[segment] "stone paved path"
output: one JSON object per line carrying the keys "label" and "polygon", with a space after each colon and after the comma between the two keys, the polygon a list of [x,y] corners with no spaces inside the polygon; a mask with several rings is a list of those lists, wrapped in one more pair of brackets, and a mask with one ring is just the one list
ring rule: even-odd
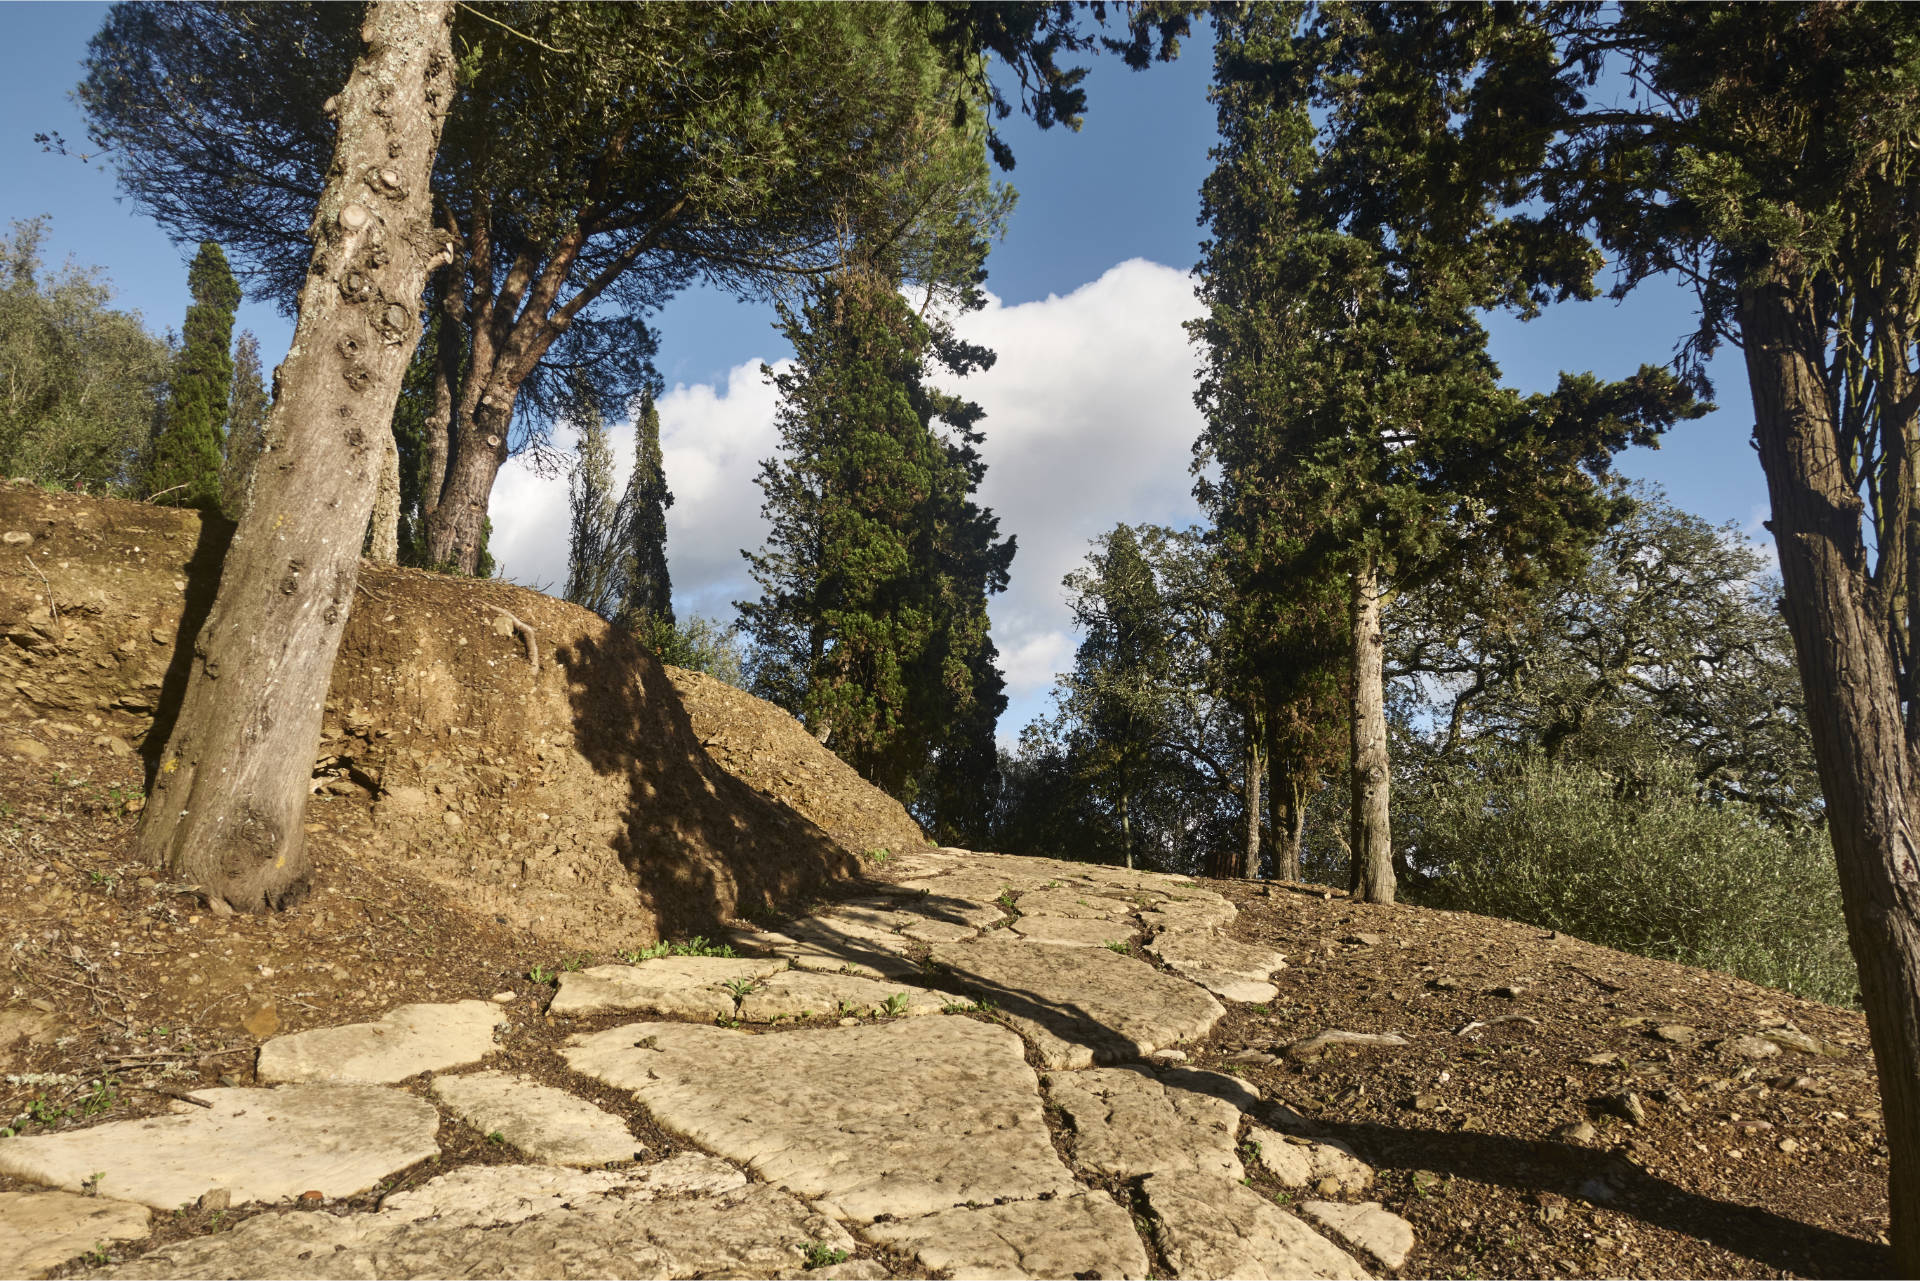
{"label": "stone paved path", "polygon": [[[550,1014],[596,1020],[560,1047],[555,1068],[600,1102],[488,1065],[507,1015],[484,1000],[399,1007],[380,1021],[277,1038],[262,1046],[259,1075],[277,1088],[206,1090],[165,1116],[0,1142],[0,1170],[51,1190],[0,1196],[0,1272],[32,1276],[82,1255],[110,1259],[149,1231],[149,1207],[168,1212],[211,1191],[237,1204],[355,1196],[438,1151],[443,1123],[494,1135],[524,1163],[457,1168],[359,1214],[277,1210],[88,1274],[119,1277],[894,1276],[869,1245],[902,1266],[966,1277],[1145,1277],[1157,1258],[1178,1277],[1366,1277],[1361,1258],[1397,1268],[1414,1245],[1411,1227],[1364,1197],[1373,1174],[1356,1153],[1294,1132],[1290,1114],[1238,1079],[1179,1065],[1177,1047],[1205,1036],[1232,1000],[1265,1000],[1284,957],[1225,937],[1236,910],[1223,897],[1175,877],[1035,859],[931,849],[900,857],[903,879],[874,896],[733,941],[743,957],[671,957],[562,974]],[[605,1104],[609,1087],[688,1150],[661,1160]],[[1315,1197],[1293,1214],[1243,1184],[1246,1163]],[[1128,953],[1137,939],[1164,969]]]}

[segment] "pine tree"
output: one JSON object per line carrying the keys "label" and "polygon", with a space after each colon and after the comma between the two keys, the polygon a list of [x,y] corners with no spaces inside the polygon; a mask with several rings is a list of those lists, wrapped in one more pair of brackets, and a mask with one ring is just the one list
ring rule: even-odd
{"label": "pine tree", "polygon": [[222,449],[234,364],[229,348],[240,289],[218,244],[204,241],[189,270],[189,286],[193,301],[188,310],[170,388],[169,403],[148,476],[148,491],[157,503],[215,509],[222,504]]}
{"label": "pine tree", "polygon": [[641,620],[652,620],[670,625],[674,623],[671,580],[666,553],[666,511],[673,505],[673,496],[666,483],[660,443],[659,413],[651,393],[643,393],[635,416],[635,462],[623,502],[627,522],[622,538],[628,557],[620,615],[631,626],[638,626]]}
{"label": "pine tree", "polygon": [[987,624],[986,597],[1005,588],[1015,543],[998,535],[997,518],[971,500],[985,472],[977,451],[979,406],[926,387],[923,371],[931,359],[958,373],[987,365],[993,356],[929,325],[906,304],[887,273],[862,264],[844,268],[814,290],[799,311],[782,310],[783,327],[797,354],[793,369],[771,377],[783,398],[778,420],[786,456],[764,462],[760,479],[771,529],[762,551],[746,554],[762,597],[739,606],[756,645],[755,689],[793,712],[865,776],[927,815],[939,830],[981,829],[990,810],[995,768],[991,728],[1005,702]]}
{"label": "pine tree", "polygon": [[228,409],[224,459],[221,470],[222,509],[229,518],[237,521],[250,500],[256,465],[264,446],[264,431],[270,400],[263,380],[258,341],[251,331],[242,330],[235,344],[234,368]]}

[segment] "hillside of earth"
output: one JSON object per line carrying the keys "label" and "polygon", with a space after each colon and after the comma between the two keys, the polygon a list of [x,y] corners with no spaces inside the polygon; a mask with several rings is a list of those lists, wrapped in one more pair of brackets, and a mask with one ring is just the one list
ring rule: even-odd
{"label": "hillside of earth", "polygon": [[[1371,907],[1317,886],[1200,880],[929,847],[900,806],[866,786],[782,712],[708,678],[667,669],[586,612],[514,586],[367,567],[335,681],[308,825],[319,871],[307,899],[275,916],[219,916],[135,856],[134,830],[189,636],[214,587],[220,532],[185,512],[0,486],[0,893],[8,904],[0,1010],[0,1127],[0,1185],[0,1274],[419,1275],[623,1271],[629,1275],[1238,1275],[1286,1259],[1305,1276],[1886,1276],[1886,1152],[1862,1017],[1704,970],[1627,955],[1518,923],[1407,907]],[[358,1085],[403,1122],[380,1170],[261,1192],[211,1166],[180,1167],[167,1204],[111,1159],[64,1176],[40,1160],[99,1127],[152,1118],[181,1129],[224,1121],[259,1086],[313,1090],[351,1056],[294,1055],[301,1036],[401,1027],[400,1007],[484,1014],[469,1049]],[[629,1155],[545,1166],[520,1131],[452,1089],[493,1072],[526,1099],[565,1096],[615,1120]]]}

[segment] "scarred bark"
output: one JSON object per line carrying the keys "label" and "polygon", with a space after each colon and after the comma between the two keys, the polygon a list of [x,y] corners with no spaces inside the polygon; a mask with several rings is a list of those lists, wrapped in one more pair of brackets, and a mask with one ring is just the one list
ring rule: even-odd
{"label": "scarred bark", "polygon": [[291,350],[279,369],[252,501],[233,535],[213,608],[197,636],[184,701],[160,761],[139,837],[143,853],[178,879],[199,885],[215,909],[255,910],[285,905],[302,895],[310,868],[302,824],[333,664],[353,600],[359,561],[397,395],[422,328],[417,311],[430,270],[449,259],[446,237],[430,225],[428,179],[453,89],[448,0],[376,0],[365,12],[362,54],[333,105],[339,136],[313,223],[315,246]]}
{"label": "scarred bark", "polygon": [[1389,810],[1390,778],[1384,702],[1384,640],[1381,628],[1381,594],[1377,567],[1370,561],[1352,575],[1352,675],[1349,761],[1352,791],[1350,834],[1352,891],[1365,901],[1388,905],[1395,901],[1396,879],[1392,861]]}
{"label": "scarred bark", "polygon": [[1742,290],[1739,317],[1756,423],[1755,435],[1767,480],[1782,575],[1784,612],[1793,635],[1847,919],[1879,1079],[1890,1157],[1889,1190],[1896,1275],[1920,1277],[1920,863],[1912,822],[1914,777],[1895,665],[1874,608],[1860,521],[1861,501],[1850,484],[1823,375],[1821,335],[1803,291],[1771,283]]}

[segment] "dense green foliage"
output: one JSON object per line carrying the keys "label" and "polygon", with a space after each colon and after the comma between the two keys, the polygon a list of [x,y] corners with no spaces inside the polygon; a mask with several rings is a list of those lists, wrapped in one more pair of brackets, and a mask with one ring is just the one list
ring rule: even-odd
{"label": "dense green foliage", "polygon": [[1495,771],[1456,769],[1429,778],[1432,789],[1410,805],[1421,856],[1436,873],[1416,901],[1519,920],[1645,955],[1724,970],[1810,998],[1844,1004],[1857,1002],[1857,979],[1848,949],[1834,868],[1823,832],[1769,826],[1749,807],[1713,804],[1699,797],[1691,761],[1639,756],[1629,777],[1580,761],[1517,760]]}
{"label": "dense green foliage", "polygon": [[635,616],[634,633],[663,663],[703,673],[739,688],[745,688],[747,655],[737,626],[725,626],[703,615],[693,614],[682,621],[656,615]]}
{"label": "dense green foliage", "polygon": [[171,376],[164,420],[144,486],[155,502],[217,511],[223,503],[221,476],[234,365],[230,349],[234,318],[242,294],[218,243],[203,242],[189,269],[190,304]]}
{"label": "dense green foliage", "polygon": [[782,310],[784,331],[797,352],[793,367],[772,377],[782,399],[777,419],[784,453],[764,463],[760,479],[770,531],[764,549],[747,557],[762,596],[739,607],[754,642],[754,691],[791,710],[859,772],[911,806],[937,831],[956,835],[985,830],[996,762],[992,730],[1005,701],[987,621],[987,596],[1005,588],[1015,543],[999,538],[997,519],[971,499],[983,476],[979,406],[929,387],[926,369],[935,362],[956,375],[991,363],[992,353],[964,343],[910,309],[891,274],[852,264],[821,283],[800,310]]}
{"label": "dense green foliage", "polygon": [[169,348],[146,331],[139,316],[112,308],[112,289],[97,271],[67,266],[49,274],[42,259],[45,219],[15,222],[0,243],[0,475],[27,477],[43,485],[99,491],[125,488],[134,482],[155,428],[161,388],[168,374]]}
{"label": "dense green foliage", "polygon": [[1001,760],[1002,787],[994,824],[994,845],[1010,851],[1196,873],[1205,871],[1228,844],[1244,814],[1243,779],[1238,767],[1245,744],[1245,720],[1218,690],[1218,667],[1224,660],[1216,560],[1201,531],[1120,525],[1094,542],[1084,563],[1062,582],[1074,617],[1084,634],[1073,668],[1056,685],[1053,712],[1025,728],[1016,751]]}

